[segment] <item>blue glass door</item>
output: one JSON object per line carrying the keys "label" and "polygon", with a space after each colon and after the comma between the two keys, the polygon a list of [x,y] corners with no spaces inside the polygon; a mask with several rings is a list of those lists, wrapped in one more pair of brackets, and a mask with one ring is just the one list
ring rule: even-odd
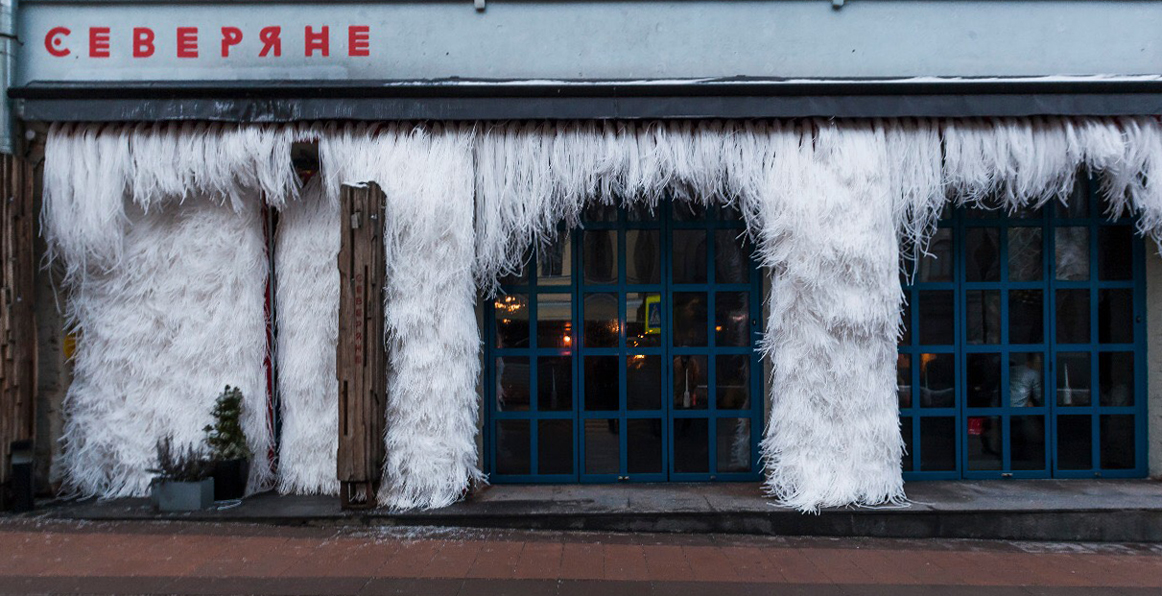
{"label": "blue glass door", "polygon": [[743,224],[734,210],[705,209],[683,202],[664,202],[656,212],[598,206],[585,211],[582,229],[563,231],[557,243],[534,254],[525,274],[503,281],[504,293],[489,305],[485,331],[490,340],[486,379],[487,395],[486,448],[492,480],[499,482],[623,482],[757,480],[757,448],[762,426],[761,370],[754,348],[761,310],[760,278],[743,237]]}

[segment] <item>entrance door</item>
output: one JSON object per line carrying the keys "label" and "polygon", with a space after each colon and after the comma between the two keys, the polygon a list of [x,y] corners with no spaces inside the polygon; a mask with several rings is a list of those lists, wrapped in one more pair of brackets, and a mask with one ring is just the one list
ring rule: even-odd
{"label": "entrance door", "polygon": [[757,447],[762,428],[761,369],[754,347],[761,311],[761,287],[737,211],[726,209],[703,209],[685,202],[666,202],[655,212],[598,207],[585,211],[582,229],[562,232],[557,244],[537,253],[522,276],[503,280],[504,293],[489,305],[486,328],[490,343],[487,372],[487,458],[493,482],[529,482],[708,481],[757,479]]}

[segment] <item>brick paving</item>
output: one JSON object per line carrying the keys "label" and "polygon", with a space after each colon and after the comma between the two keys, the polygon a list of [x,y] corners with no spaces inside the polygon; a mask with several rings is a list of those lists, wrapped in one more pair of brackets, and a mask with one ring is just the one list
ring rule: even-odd
{"label": "brick paving", "polygon": [[526,595],[709,594],[716,596],[771,594],[884,595],[1151,594],[1162,594],[1162,545],[800,538],[711,535],[611,534],[419,528],[323,528],[177,522],[70,522],[0,518],[0,594],[319,594]]}

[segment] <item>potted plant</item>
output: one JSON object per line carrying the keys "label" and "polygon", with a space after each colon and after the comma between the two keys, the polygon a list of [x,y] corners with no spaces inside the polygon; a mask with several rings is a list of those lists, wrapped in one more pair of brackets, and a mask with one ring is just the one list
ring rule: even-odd
{"label": "potted plant", "polygon": [[241,389],[227,385],[216,401],[212,414],[215,422],[205,427],[206,439],[211,449],[212,471],[214,482],[214,500],[241,499],[245,494],[249,472],[249,463],[250,453],[240,421],[243,396]]}
{"label": "potted plant", "polygon": [[214,502],[214,480],[210,475],[209,462],[192,447],[180,451],[174,448],[171,440],[167,438],[158,444],[158,468],[150,471],[156,475],[151,484],[151,500],[155,510],[164,511],[189,511],[209,508]]}

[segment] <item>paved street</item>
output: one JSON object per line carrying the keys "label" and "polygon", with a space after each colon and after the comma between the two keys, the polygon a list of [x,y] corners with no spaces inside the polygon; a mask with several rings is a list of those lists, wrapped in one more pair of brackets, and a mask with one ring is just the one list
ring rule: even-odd
{"label": "paved street", "polygon": [[148,522],[55,522],[0,519],[0,593],[185,594],[422,594],[427,596],[510,594],[712,594],[716,596],[767,594],[890,594],[897,596],[916,594],[1158,594],[1162,586],[1162,545],[1085,544],[859,539],[781,538],[711,535],[607,534],[399,528],[296,528],[252,525]]}

